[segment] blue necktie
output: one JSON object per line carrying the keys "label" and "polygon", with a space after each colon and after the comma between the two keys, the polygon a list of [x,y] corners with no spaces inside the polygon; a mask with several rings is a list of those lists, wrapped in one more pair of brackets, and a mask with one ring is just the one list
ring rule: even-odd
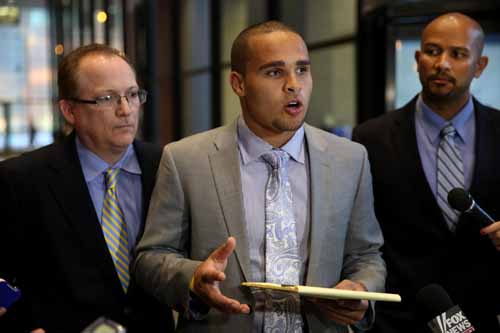
{"label": "blue necktie", "polygon": [[[261,156],[272,168],[266,187],[265,210],[265,233],[266,237],[265,264],[266,282],[281,284],[288,284],[295,285],[299,284],[299,280],[301,263],[297,238],[295,217],[293,213],[291,185],[288,179],[286,165],[289,159],[289,154],[281,150],[274,150]],[[300,299],[298,295],[271,292],[265,296],[264,332],[302,332],[302,319],[300,309]]]}
{"label": "blue necktie", "polygon": [[455,139],[456,131],[452,124],[450,123],[442,129],[440,135],[441,139],[439,145],[437,153],[437,200],[446,221],[450,229],[454,231],[460,213],[450,207],[447,201],[447,196],[450,190],[457,187],[464,188],[464,175],[462,158],[460,152],[455,144]]}

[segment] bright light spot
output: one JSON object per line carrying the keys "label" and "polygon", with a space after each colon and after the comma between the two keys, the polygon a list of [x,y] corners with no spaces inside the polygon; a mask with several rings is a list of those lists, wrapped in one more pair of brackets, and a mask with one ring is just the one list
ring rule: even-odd
{"label": "bright light spot", "polygon": [[107,14],[106,12],[101,10],[97,12],[96,17],[97,22],[101,23],[105,23],[107,20]]}
{"label": "bright light spot", "polygon": [[397,41],[396,39],[395,46],[396,50],[401,50],[401,49],[403,45],[402,41],[398,39]]}
{"label": "bright light spot", "polygon": [[64,46],[61,44],[57,44],[54,49],[55,54],[58,55],[62,55],[64,51]]}

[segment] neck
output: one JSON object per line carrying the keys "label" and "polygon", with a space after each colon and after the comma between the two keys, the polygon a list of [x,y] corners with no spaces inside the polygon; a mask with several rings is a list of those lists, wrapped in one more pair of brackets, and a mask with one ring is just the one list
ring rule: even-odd
{"label": "neck", "polygon": [[117,152],[109,152],[99,153],[95,152],[100,158],[110,165],[114,165],[115,164],[122,158],[126,151],[125,149],[125,151]]}
{"label": "neck", "polygon": [[285,132],[278,135],[274,135],[265,137],[261,137],[261,140],[262,139],[271,145],[275,148],[279,148],[283,146],[292,138],[295,133],[294,131],[289,131],[291,132]]}
{"label": "neck", "polygon": [[422,93],[422,98],[424,102],[432,111],[440,116],[445,120],[449,120],[453,119],[466,104],[469,98],[469,92],[460,98],[452,99],[436,99],[428,96]]}

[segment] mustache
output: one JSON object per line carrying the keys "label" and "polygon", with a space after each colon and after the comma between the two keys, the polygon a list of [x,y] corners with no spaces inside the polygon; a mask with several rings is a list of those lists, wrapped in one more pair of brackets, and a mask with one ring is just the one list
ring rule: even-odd
{"label": "mustache", "polygon": [[430,80],[437,80],[435,79],[441,80],[445,80],[449,81],[453,83],[455,83],[456,79],[452,76],[448,74],[444,73],[436,73],[431,75],[427,78]]}

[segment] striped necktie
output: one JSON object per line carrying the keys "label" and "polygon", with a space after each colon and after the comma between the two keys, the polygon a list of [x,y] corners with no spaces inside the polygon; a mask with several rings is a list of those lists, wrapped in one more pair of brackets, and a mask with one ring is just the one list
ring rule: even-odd
{"label": "striped necktie", "polygon": [[117,274],[122,285],[123,290],[126,294],[129,284],[130,277],[129,272],[129,266],[130,262],[128,246],[128,233],[123,211],[120,206],[118,201],[116,188],[117,176],[120,170],[119,168],[114,169],[108,168],[105,173],[106,192],[104,198],[102,213],[102,221],[101,221],[103,233],[105,238],[116,269]]}
{"label": "striped necktie", "polygon": [[[287,163],[290,157],[284,150],[274,150],[261,156],[272,168],[266,187],[265,210],[265,233],[266,237],[265,264],[266,282],[295,285],[299,284],[301,262],[296,232],[296,221],[293,213],[292,192],[287,172]],[[301,333],[303,324],[300,309],[300,300],[298,294],[280,294],[271,292],[266,299],[264,321],[264,332]]]}
{"label": "striped necktie", "polygon": [[459,217],[459,212],[451,208],[447,201],[447,196],[450,190],[457,187],[464,188],[464,175],[462,158],[460,152],[455,144],[455,139],[456,131],[451,123],[442,128],[440,135],[441,139],[437,151],[437,200],[447,223],[451,230],[454,230]]}

